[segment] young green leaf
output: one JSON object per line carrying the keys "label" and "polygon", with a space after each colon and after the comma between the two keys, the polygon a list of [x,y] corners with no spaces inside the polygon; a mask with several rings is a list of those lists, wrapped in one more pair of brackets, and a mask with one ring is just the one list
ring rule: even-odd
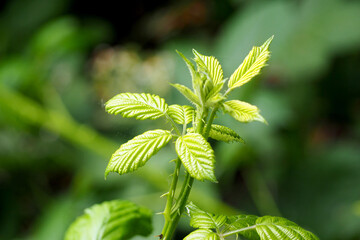
{"label": "young green leaf", "polygon": [[[219,141],[223,141],[228,143],[231,142],[236,142],[245,143],[245,141],[233,130],[227,127],[220,125],[212,124],[211,127],[209,134],[209,137]],[[195,132],[193,128],[189,128],[188,127],[187,132],[191,133]]]}
{"label": "young green leaf", "polygon": [[261,47],[253,47],[253,48],[243,62],[235,71],[231,76],[229,80],[228,85],[229,89],[233,89],[239,87],[248,82],[254,77],[259,74],[260,70],[265,66],[268,59],[270,55],[269,46],[273,38],[273,36],[267,40]]}
{"label": "young green leaf", "polygon": [[250,122],[255,120],[260,122],[267,123],[265,119],[260,115],[260,110],[255,106],[245,102],[237,100],[231,100],[223,103],[224,110],[237,120],[241,122]]}
{"label": "young green leaf", "polygon": [[227,217],[223,215],[217,215],[203,211],[194,204],[191,201],[186,207],[187,212],[191,218],[190,221],[190,226],[195,227],[193,228],[210,229],[214,229],[218,230],[226,223],[227,219]]}
{"label": "young green leaf", "polygon": [[201,134],[195,133],[189,133],[184,136],[178,138],[175,145],[176,151],[185,168],[192,177],[201,181],[208,180],[216,182],[216,178],[214,174],[214,166],[215,164],[214,153],[210,145]]}
{"label": "young green leaf", "polygon": [[152,231],[152,223],[151,225],[152,215],[151,211],[146,208],[138,206],[128,201],[113,200],[115,201],[104,202],[93,206],[85,210],[85,214],[77,218],[68,229],[65,235],[65,240],[94,240],[96,239],[109,240],[128,239],[136,235],[148,236]]}
{"label": "young green leaf", "polygon": [[[226,225],[226,231],[232,231],[240,229],[246,229],[251,226],[255,226],[257,218],[259,217],[252,215],[236,215],[238,216],[234,216],[228,217],[228,222]],[[259,240],[260,238],[254,227],[254,228],[242,231],[241,231],[237,234],[239,234],[249,239],[255,240]]]}
{"label": "young green leaf", "polygon": [[168,105],[166,104],[164,99],[156,95],[147,94],[143,93],[140,94],[136,93],[122,93],[117,95],[108,101],[105,105],[107,111],[112,114],[116,114],[120,113],[124,117],[134,117],[141,120],[146,119],[156,119],[164,115],[167,111]]}
{"label": "young green leaf", "polygon": [[293,222],[281,217],[263,216],[265,217],[259,217],[256,221],[256,230],[259,235],[261,240],[281,240],[285,239],[304,240],[318,240],[318,237],[312,233],[308,231],[303,229]]}
{"label": "young green leaf", "polygon": [[219,141],[230,142],[238,142],[245,143],[245,141],[233,130],[227,127],[219,125],[213,124],[211,126],[209,137]]}
{"label": "young green leaf", "polygon": [[121,174],[132,172],[142,166],[155,154],[171,140],[172,136],[170,131],[162,130],[152,130],[137,136],[131,140],[124,144],[113,154],[107,167],[105,173],[105,177],[111,172],[117,172]]}
{"label": "young green leaf", "polygon": [[201,54],[194,49],[193,48],[193,52],[195,56],[195,59],[194,59],[198,66],[199,70],[205,72],[210,78],[214,86],[221,86],[219,91],[220,91],[223,84],[223,71],[221,66],[219,62],[215,57],[211,56],[206,56]]}
{"label": "young green leaf", "polygon": [[174,87],[184,96],[192,103],[199,106],[201,105],[200,102],[199,98],[188,88],[186,86],[179,84],[170,84]]}
{"label": "young green leaf", "polygon": [[190,123],[193,119],[194,115],[194,108],[190,106],[185,105],[181,106],[176,104],[174,105],[170,105],[168,109],[168,114],[176,123],[181,124],[186,124]]}
{"label": "young green leaf", "polygon": [[198,229],[192,232],[183,239],[184,240],[220,240],[219,236],[215,233],[212,231],[208,229]]}

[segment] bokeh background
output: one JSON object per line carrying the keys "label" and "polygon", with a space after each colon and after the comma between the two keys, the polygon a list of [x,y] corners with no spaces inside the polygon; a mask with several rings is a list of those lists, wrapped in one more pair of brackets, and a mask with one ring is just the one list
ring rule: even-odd
{"label": "bokeh background", "polygon": [[[245,140],[245,145],[211,142],[216,151],[218,184],[196,183],[191,199],[207,211],[229,214],[242,212],[250,214],[283,216],[316,233],[321,239],[338,240],[360,240],[360,2],[353,0],[210,0],[181,1],[161,0],[157,1],[135,0],[125,2],[72,0],[12,0],[0,1],[0,239],[60,240],[69,225],[83,210],[93,204],[112,199],[127,199],[146,206],[157,212],[162,211],[165,200],[158,197],[167,190],[173,163],[168,162],[175,156],[172,147],[164,149],[136,174],[120,176],[112,173],[105,182],[103,173],[109,158],[121,143],[146,130],[163,127],[164,121],[136,121],[106,114],[103,103],[119,92],[150,92],[164,97],[169,104],[179,103],[188,104],[167,82],[190,85],[190,76],[181,58],[175,54],[175,48],[191,58],[192,47],[206,55],[216,56],[222,64],[225,75],[229,77],[254,45],[260,46],[269,36],[275,35],[271,48],[272,56],[262,75],[232,93],[231,98],[244,100],[258,106],[270,125],[258,123],[240,124],[222,114],[215,122],[234,128]],[[162,215],[154,215],[154,232],[149,239],[161,233]],[[191,230],[187,225],[188,218],[183,218],[177,236],[179,240]]]}

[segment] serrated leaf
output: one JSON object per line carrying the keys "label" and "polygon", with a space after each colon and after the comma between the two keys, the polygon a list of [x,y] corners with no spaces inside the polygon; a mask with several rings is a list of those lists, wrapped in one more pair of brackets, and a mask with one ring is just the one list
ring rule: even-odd
{"label": "serrated leaf", "polygon": [[152,130],[137,136],[131,140],[124,144],[113,154],[107,167],[105,173],[105,178],[109,172],[117,172],[121,174],[132,172],[142,166],[155,154],[171,140],[172,136],[170,131],[162,130]]}
{"label": "serrated leaf", "polygon": [[198,97],[187,87],[183,85],[179,84],[170,84],[174,87],[184,96],[192,103],[196,105],[201,105]]}
{"label": "serrated leaf", "polygon": [[105,105],[105,109],[111,114],[120,114],[124,117],[134,117],[141,120],[148,119],[156,119],[164,115],[167,111],[168,107],[164,99],[156,95],[147,94],[143,93],[140,94],[136,93],[122,93],[117,95],[108,101]]}
{"label": "serrated leaf", "polygon": [[194,115],[194,108],[190,106],[185,105],[181,106],[176,104],[174,105],[170,105],[168,109],[168,114],[176,123],[181,124],[186,124],[190,123],[193,119]]}
{"label": "serrated leaf", "polygon": [[185,240],[220,240],[219,236],[215,233],[208,229],[198,229],[192,232],[183,239]]}
{"label": "serrated leaf", "polygon": [[219,230],[226,222],[227,221],[227,217],[223,215],[217,215],[203,211],[194,204],[191,202],[185,206],[188,214],[191,217],[190,222],[190,226],[195,227],[193,228],[211,229],[215,229]]}
{"label": "serrated leaf", "polygon": [[[226,225],[226,231],[233,231],[235,230],[247,228],[255,225],[258,218],[257,216],[251,215],[238,215],[236,216],[232,216],[228,218],[228,222]],[[255,228],[252,229],[244,231],[237,233],[247,238],[248,239],[256,240],[260,239],[260,238]]]}
{"label": "serrated leaf", "polygon": [[260,110],[255,106],[245,102],[237,100],[231,100],[223,103],[224,110],[237,120],[241,122],[250,122],[255,120],[260,122],[267,123],[265,119],[260,115]]}
{"label": "serrated leaf", "polygon": [[148,236],[152,231],[152,224],[151,226],[152,215],[151,211],[146,208],[138,206],[128,201],[113,200],[115,201],[104,202],[93,206],[85,210],[85,214],[77,218],[68,229],[65,236],[65,240],[96,240],[100,239],[105,240],[117,240],[128,239],[136,235]]}
{"label": "serrated leaf", "polygon": [[205,72],[210,78],[211,79],[214,86],[221,86],[219,91],[220,91],[223,84],[223,71],[221,66],[219,62],[215,57],[211,56],[206,56],[201,54],[194,49],[193,48],[193,52],[195,56],[195,61],[198,65],[199,70]]}
{"label": "serrated leaf", "polygon": [[210,145],[201,134],[195,133],[189,133],[184,136],[178,138],[175,145],[176,151],[185,168],[192,177],[197,179],[201,181],[208,180],[216,182],[216,178],[214,174],[214,166],[215,164],[214,153]]}
{"label": "serrated leaf", "polygon": [[[212,124],[211,127],[209,134],[209,137],[219,141],[230,142],[238,142],[245,143],[245,141],[233,130],[227,127],[220,125]],[[188,127],[187,132],[191,133],[195,132],[193,128],[189,128]],[[206,124],[205,127],[206,129]]]}
{"label": "serrated leaf", "polygon": [[261,69],[265,66],[268,59],[270,55],[269,46],[273,38],[273,36],[267,40],[261,47],[253,47],[243,62],[235,71],[231,76],[228,83],[228,88],[233,89],[239,87],[248,82],[254,77],[259,74]]}
{"label": "serrated leaf", "polygon": [[209,136],[210,137],[214,139],[219,141],[230,142],[238,142],[245,143],[245,141],[233,130],[227,127],[219,125],[213,124],[212,123],[210,131]]}
{"label": "serrated leaf", "polygon": [[318,238],[312,233],[300,227],[295,223],[284,218],[268,216],[260,217],[256,220],[256,230],[259,235],[261,240],[281,240],[285,239],[300,240],[318,240]]}

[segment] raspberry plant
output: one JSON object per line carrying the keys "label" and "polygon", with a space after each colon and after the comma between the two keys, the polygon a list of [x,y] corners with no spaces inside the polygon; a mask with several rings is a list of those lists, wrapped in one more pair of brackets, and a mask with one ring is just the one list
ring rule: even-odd
{"label": "raspberry plant", "polygon": [[[314,234],[301,228],[296,224],[284,218],[269,216],[259,217],[251,215],[238,215],[234,216],[216,215],[202,210],[188,200],[194,180],[217,182],[215,174],[215,157],[213,149],[207,140],[209,137],[219,141],[232,142],[243,142],[242,138],[233,130],[225,126],[213,124],[216,114],[221,111],[231,116],[240,122],[246,122],[258,121],[266,123],[257,107],[248,103],[238,100],[228,100],[229,94],[235,89],[245,84],[258,74],[265,65],[270,56],[269,45],[274,37],[270,37],[262,46],[253,48],[243,62],[228,79],[224,79],[223,71],[219,62],[215,57],[203,55],[193,49],[195,65],[182,54],[177,52],[184,60],[190,72],[192,79],[192,89],[180,84],[172,84],[176,89],[190,101],[191,105],[168,105],[163,98],[156,95],[145,93],[122,93],[115,96],[106,103],[106,111],[112,114],[120,114],[124,117],[128,118],[132,117],[139,120],[165,118],[169,124],[170,128],[165,130],[161,129],[151,130],[135,137],[124,144],[113,154],[105,171],[105,178],[111,172],[116,172],[120,174],[130,173],[145,165],[149,159],[170,142],[174,142],[177,156],[169,190],[166,194],[167,199],[165,208],[163,212],[165,223],[159,238],[165,240],[171,240],[180,218],[186,212],[190,217],[190,225],[197,229],[184,238],[188,240],[208,239],[209,240],[226,239],[231,236],[243,239],[280,240],[284,239],[309,240],[318,239]],[[70,240],[74,239],[127,239],[135,235],[147,235],[151,233],[151,215],[148,210],[129,202],[116,200],[91,207],[71,225],[64,239]],[[185,177],[179,192],[177,190],[180,170],[183,166],[185,170]]]}

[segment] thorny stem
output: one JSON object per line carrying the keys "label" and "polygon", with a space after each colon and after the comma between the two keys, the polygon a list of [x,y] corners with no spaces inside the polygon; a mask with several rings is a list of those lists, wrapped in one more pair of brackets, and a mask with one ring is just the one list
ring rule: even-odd
{"label": "thorny stem", "polygon": [[[178,179],[179,171],[181,164],[179,157],[176,161],[176,166],[168,197],[164,213],[165,219],[165,224],[162,233],[162,240],[171,240],[179,221],[182,214],[184,212],[186,203],[193,185],[194,179],[187,171],[185,177],[185,178],[176,203],[174,205],[174,198],[176,186]],[[206,140],[209,134],[211,125],[216,115],[218,107],[214,108],[211,113],[204,133],[204,123],[207,116],[208,109],[204,107],[196,109],[199,114],[197,119],[195,132],[199,133],[203,135]]]}

